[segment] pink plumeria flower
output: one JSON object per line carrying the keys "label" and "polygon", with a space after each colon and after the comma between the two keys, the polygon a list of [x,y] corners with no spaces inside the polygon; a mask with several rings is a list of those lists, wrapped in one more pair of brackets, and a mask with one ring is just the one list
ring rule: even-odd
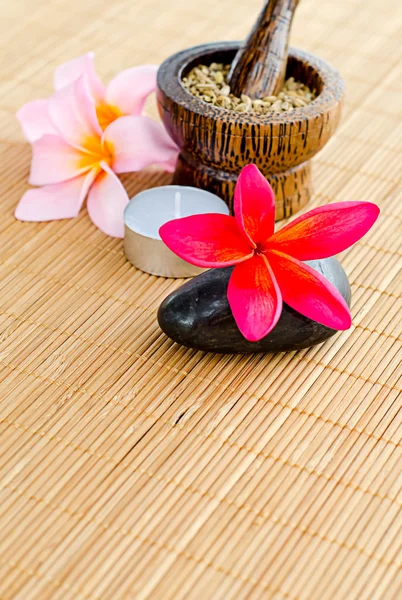
{"label": "pink plumeria flower", "polygon": [[311,210],[274,234],[275,212],[275,198],[271,187],[255,165],[247,165],[241,173],[235,190],[234,207],[235,217],[216,214],[203,214],[170,221],[161,227],[160,234],[167,246],[184,260],[201,267],[223,267],[235,265],[228,287],[228,299],[234,318],[243,336],[250,341],[258,341],[267,335],[275,326],[281,314],[283,301],[303,315],[330,328],[344,330],[351,326],[351,316],[348,306],[338,290],[316,271],[301,261],[327,258],[348,248],[362,237],[371,227],[379,216],[379,209],[375,204],[364,202],[344,202],[331,204]]}
{"label": "pink plumeria flower", "polygon": [[[54,76],[54,87],[55,91],[62,89],[77,80],[82,75],[86,76],[90,93],[95,103],[95,107],[99,123],[104,131],[108,125],[121,116],[136,116],[141,115],[148,96],[155,91],[158,66],[154,65],[137,66],[123,71],[119,74],[106,86],[99,80],[94,67],[94,53],[91,52],[61,65],[56,70]],[[39,99],[27,103],[18,111],[17,116],[27,140],[31,143],[46,134],[58,134],[49,113],[49,99]]]}
{"label": "pink plumeria flower", "polygon": [[88,213],[94,224],[111,237],[124,237],[123,211],[129,200],[126,192],[116,174],[140,170],[152,164],[157,164],[172,172],[177,159],[178,149],[161,124],[145,116],[122,116],[113,121],[103,130],[99,122],[96,105],[86,74],[82,74],[78,79],[56,91],[47,102],[47,112],[53,130],[32,142],[33,152],[29,184],[45,187],[28,190],[19,201],[15,214],[18,219],[26,221],[43,221],[77,217],[86,195]]}

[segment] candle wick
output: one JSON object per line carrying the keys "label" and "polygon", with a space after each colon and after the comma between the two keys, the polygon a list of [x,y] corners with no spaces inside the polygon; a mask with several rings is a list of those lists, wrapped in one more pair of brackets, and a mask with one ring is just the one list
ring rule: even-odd
{"label": "candle wick", "polygon": [[174,210],[175,218],[180,218],[181,208],[181,192],[176,192],[175,195],[175,206]]}

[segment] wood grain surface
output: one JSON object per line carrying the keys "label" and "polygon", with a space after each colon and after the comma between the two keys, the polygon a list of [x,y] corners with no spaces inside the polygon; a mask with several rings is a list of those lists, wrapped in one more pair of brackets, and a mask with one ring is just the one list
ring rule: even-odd
{"label": "wood grain surface", "polygon": [[244,45],[238,52],[233,62],[229,77],[229,83],[233,94],[239,98],[244,93],[252,98],[261,98],[265,96],[277,95],[283,88],[287,66],[288,48],[291,24],[299,0],[267,0],[253,28]]}
{"label": "wood grain surface", "polygon": [[263,116],[250,113],[239,113],[213,106],[190,94],[181,83],[182,78],[194,65],[215,62],[231,63],[239,47],[238,43],[225,42],[187,49],[169,58],[161,65],[158,75],[158,90],[157,95],[160,114],[167,129],[181,149],[180,158],[174,179],[175,183],[195,186],[210,190],[223,198],[232,210],[234,190],[241,168],[253,162],[269,180],[275,191],[277,203],[276,220],[288,217],[300,210],[311,199],[312,187],[310,159],[323,148],[337,128],[340,120],[344,88],[344,83],[338,71],[322,60],[303,51],[291,49],[288,62],[288,76],[293,76],[318,92],[318,97],[311,103],[290,112]]}

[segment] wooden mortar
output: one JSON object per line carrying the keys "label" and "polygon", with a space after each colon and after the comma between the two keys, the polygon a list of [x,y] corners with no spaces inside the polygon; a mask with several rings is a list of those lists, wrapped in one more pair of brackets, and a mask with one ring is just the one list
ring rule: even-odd
{"label": "wooden mortar", "polygon": [[287,60],[286,77],[292,76],[317,92],[317,99],[304,107],[295,109],[291,112],[263,115],[237,112],[213,106],[193,96],[182,84],[182,79],[194,67],[200,64],[222,63],[231,64],[241,56],[240,50],[245,46],[237,42],[223,42],[208,44],[187,49],[168,58],[159,68],[157,96],[159,112],[166,128],[181,150],[174,178],[174,184],[194,186],[209,190],[224,199],[232,211],[234,189],[239,174],[244,165],[255,163],[270,182],[276,194],[277,206],[276,219],[280,220],[297,212],[309,201],[312,191],[310,160],[327,142],[337,128],[340,118],[344,86],[341,76],[335,69],[315,56],[300,50],[290,48]]}

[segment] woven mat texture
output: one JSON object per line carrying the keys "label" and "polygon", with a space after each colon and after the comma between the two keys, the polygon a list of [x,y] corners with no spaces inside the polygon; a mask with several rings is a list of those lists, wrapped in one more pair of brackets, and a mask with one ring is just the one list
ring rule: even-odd
{"label": "woven mat texture", "polygon": [[[94,49],[98,72],[106,82],[120,70],[141,63],[160,62],[175,51],[201,42],[245,37],[261,6],[261,0],[174,0],[168,3],[157,0],[0,0],[0,150],[0,366],[0,599],[5,600],[151,599],[156,600],[254,600],[258,599],[321,600],[401,599],[402,595],[402,345],[401,341],[402,133],[402,3],[398,0],[302,0],[295,22],[291,43],[320,55],[340,69],[348,85],[345,109],[339,132],[315,161],[315,195],[309,207],[337,200],[365,199],[379,203],[383,216],[371,233],[341,257],[353,287],[353,327],[318,348],[280,355],[224,356],[191,351],[174,344],[159,331],[155,314],[160,301],[181,282],[152,277],[135,270],[125,259],[121,241],[109,238],[93,226],[84,209],[76,220],[36,224],[16,222],[12,213],[26,186],[31,154],[13,114],[25,102],[51,93],[52,72],[59,63]],[[147,172],[124,177],[129,193],[171,181],[165,173]]]}

